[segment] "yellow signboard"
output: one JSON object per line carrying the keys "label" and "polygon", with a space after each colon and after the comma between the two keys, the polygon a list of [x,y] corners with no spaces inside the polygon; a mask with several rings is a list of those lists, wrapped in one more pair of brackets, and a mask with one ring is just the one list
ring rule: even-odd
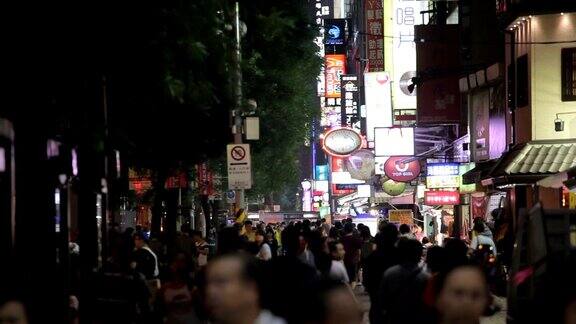
{"label": "yellow signboard", "polygon": [[458,188],[460,185],[460,176],[456,175],[441,175],[437,176],[426,176],[426,187],[430,189],[447,188]]}
{"label": "yellow signboard", "polygon": [[390,210],[388,213],[389,218],[389,222],[395,223],[406,224],[413,224],[413,211],[409,209],[401,209],[397,210]]}

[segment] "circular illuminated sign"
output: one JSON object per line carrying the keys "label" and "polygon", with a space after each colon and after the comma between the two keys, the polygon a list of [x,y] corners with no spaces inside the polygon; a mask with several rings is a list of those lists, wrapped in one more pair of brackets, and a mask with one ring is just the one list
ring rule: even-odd
{"label": "circular illuminated sign", "polygon": [[406,183],[404,182],[397,182],[391,179],[388,179],[382,184],[382,188],[384,192],[391,196],[397,196],[401,194],[405,191],[406,187]]}
{"label": "circular illuminated sign", "polygon": [[325,152],[332,156],[345,157],[350,155],[358,150],[362,147],[363,141],[362,137],[357,132],[352,129],[346,128],[337,128],[329,131],[324,135],[323,144],[323,148]]}
{"label": "circular illuminated sign", "polygon": [[420,164],[418,160],[406,163],[402,163],[402,161],[410,157],[403,156],[405,157],[391,157],[385,162],[384,169],[385,173],[390,179],[401,182],[408,182],[415,179],[420,175],[421,169]]}
{"label": "circular illuminated sign", "polygon": [[374,154],[372,151],[365,149],[360,149],[352,154],[347,158],[345,160],[346,170],[350,173],[351,177],[355,179],[367,181],[371,179],[374,175],[375,171],[375,159]]}

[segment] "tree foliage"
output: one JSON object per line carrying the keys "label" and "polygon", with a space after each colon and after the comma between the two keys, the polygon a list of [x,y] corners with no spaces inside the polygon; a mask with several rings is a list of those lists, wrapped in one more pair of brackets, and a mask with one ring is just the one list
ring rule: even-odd
{"label": "tree foliage", "polygon": [[258,103],[258,113],[261,123],[261,139],[253,144],[254,194],[264,194],[268,196],[273,193],[280,197],[286,192],[294,193],[299,181],[299,152],[310,130],[311,121],[318,113],[315,94],[317,76],[319,72],[321,61],[317,55],[318,47],[312,42],[318,31],[312,28],[304,6],[299,1],[264,1],[260,0],[247,2],[244,8],[247,17],[246,22],[248,29],[245,44],[244,78],[247,98],[254,98]]}

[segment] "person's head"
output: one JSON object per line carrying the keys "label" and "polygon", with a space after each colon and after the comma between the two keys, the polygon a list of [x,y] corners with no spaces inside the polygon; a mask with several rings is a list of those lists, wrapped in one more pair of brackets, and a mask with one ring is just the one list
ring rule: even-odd
{"label": "person's head", "polygon": [[206,303],[210,314],[216,323],[236,323],[247,314],[254,313],[258,314],[260,307],[260,283],[262,279],[261,270],[255,259],[241,254],[230,254],[217,257],[208,264],[206,272]]}
{"label": "person's head", "polygon": [[244,228],[247,230],[245,231],[251,232],[253,229],[253,225],[252,221],[248,220],[244,222]]}
{"label": "person's head", "polygon": [[421,260],[422,256],[423,250],[422,244],[416,240],[403,237],[398,241],[398,255],[399,253],[401,263],[406,264],[412,264],[417,263]]}
{"label": "person's head", "polygon": [[407,234],[411,233],[411,230],[409,225],[405,224],[401,224],[399,228],[399,231],[401,235]]}
{"label": "person's head", "polygon": [[339,236],[339,230],[337,228],[333,227],[329,230],[329,232],[328,236],[332,239],[337,239]]}
{"label": "person's head", "polygon": [[353,232],[354,228],[353,223],[351,222],[346,222],[344,226],[344,232],[347,236],[347,234],[351,234]]}
{"label": "person's head", "polygon": [[383,249],[393,247],[396,242],[398,238],[398,229],[395,225],[390,223],[386,223],[381,229],[380,233],[376,237],[376,241],[377,249]]}
{"label": "person's head", "polygon": [[343,229],[343,225],[341,221],[337,221],[334,223],[334,227],[339,230],[342,230]]}
{"label": "person's head", "polygon": [[185,234],[189,234],[191,232],[191,228],[190,224],[182,224],[180,227],[180,232]]}
{"label": "person's head", "polygon": [[126,228],[124,233],[127,235],[132,236],[134,232],[134,228],[130,227]]}
{"label": "person's head", "polygon": [[266,236],[266,233],[261,229],[260,229],[256,231],[255,237],[255,241],[258,245],[262,244],[265,240]]}
{"label": "person's head", "polygon": [[332,241],[328,243],[328,245],[329,251],[332,258],[334,260],[340,261],[344,259],[345,253],[344,247],[342,243],[337,241]]}
{"label": "person's head", "polygon": [[423,237],[422,240],[422,244],[425,245],[429,243],[430,243],[430,241],[428,237]]}
{"label": "person's head", "polygon": [[27,324],[29,321],[25,305],[22,301],[18,299],[8,298],[3,298],[0,301],[0,323],[13,324]]}
{"label": "person's head", "polygon": [[432,246],[427,249],[426,256],[426,263],[431,273],[436,273],[440,272],[443,268],[445,264],[445,260],[446,256],[443,248],[439,246]]}
{"label": "person's head", "polygon": [[475,222],[473,226],[473,230],[477,233],[483,233],[485,230],[485,226],[483,221],[479,222]]}
{"label": "person's head", "polygon": [[359,225],[360,236],[364,239],[368,239],[372,237],[371,235],[370,228],[368,226],[364,226],[364,224],[361,228]]}
{"label": "person's head", "polygon": [[446,267],[451,268],[464,264],[468,263],[468,248],[465,242],[459,239],[455,238],[450,238],[445,240],[444,247],[446,255]]}
{"label": "person's head", "polygon": [[480,268],[470,265],[461,265],[441,275],[438,278],[436,307],[440,317],[445,321],[451,323],[471,323],[478,322],[480,318],[485,312],[489,303],[490,295],[488,285],[484,273]]}
{"label": "person's head", "polygon": [[321,221],[321,223],[326,223],[326,218],[322,218]]}
{"label": "person's head", "polygon": [[362,312],[350,289],[344,284],[332,281],[320,282],[315,289],[317,293],[316,302],[318,305],[314,306],[315,317],[316,317],[314,322],[328,324],[337,324],[341,323],[354,324],[358,324],[362,323]]}
{"label": "person's head", "polygon": [[202,232],[198,230],[194,230],[190,232],[191,236],[192,239],[196,242],[198,242],[202,240],[203,239]]}
{"label": "person's head", "polygon": [[142,232],[138,232],[133,235],[133,236],[135,247],[139,249],[142,248],[148,244],[148,241],[145,236]]}
{"label": "person's head", "polygon": [[239,234],[238,228],[242,226],[239,224],[236,226],[223,228],[220,232],[217,239],[217,248],[218,246],[217,254],[227,254],[233,252],[239,251],[244,247],[243,242]]}

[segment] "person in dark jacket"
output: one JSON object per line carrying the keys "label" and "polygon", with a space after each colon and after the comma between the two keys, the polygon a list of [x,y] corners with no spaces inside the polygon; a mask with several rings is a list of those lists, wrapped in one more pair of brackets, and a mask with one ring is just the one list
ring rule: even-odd
{"label": "person in dark jacket", "polygon": [[[363,284],[369,296],[372,305],[376,305],[377,299],[377,294],[384,272],[398,263],[397,251],[395,245],[398,238],[398,230],[396,226],[392,224],[385,224],[375,238],[376,250],[364,260],[363,269]],[[370,319],[371,323],[377,323],[377,314],[376,307],[372,307],[370,311]]]}
{"label": "person in dark jacket", "polygon": [[134,236],[134,241],[135,249],[132,256],[131,268],[136,272],[141,274],[148,280],[157,278],[159,274],[159,270],[157,257],[148,245],[147,239],[145,237],[142,233],[135,233]]}
{"label": "person in dark jacket", "polygon": [[424,303],[423,295],[429,275],[420,264],[423,249],[421,243],[415,240],[405,238],[401,238],[398,242],[398,253],[400,257],[400,264],[392,267],[385,272],[378,293],[376,306],[382,318],[377,323],[391,323],[395,324],[414,323],[423,323],[427,321],[432,313],[428,311]]}

